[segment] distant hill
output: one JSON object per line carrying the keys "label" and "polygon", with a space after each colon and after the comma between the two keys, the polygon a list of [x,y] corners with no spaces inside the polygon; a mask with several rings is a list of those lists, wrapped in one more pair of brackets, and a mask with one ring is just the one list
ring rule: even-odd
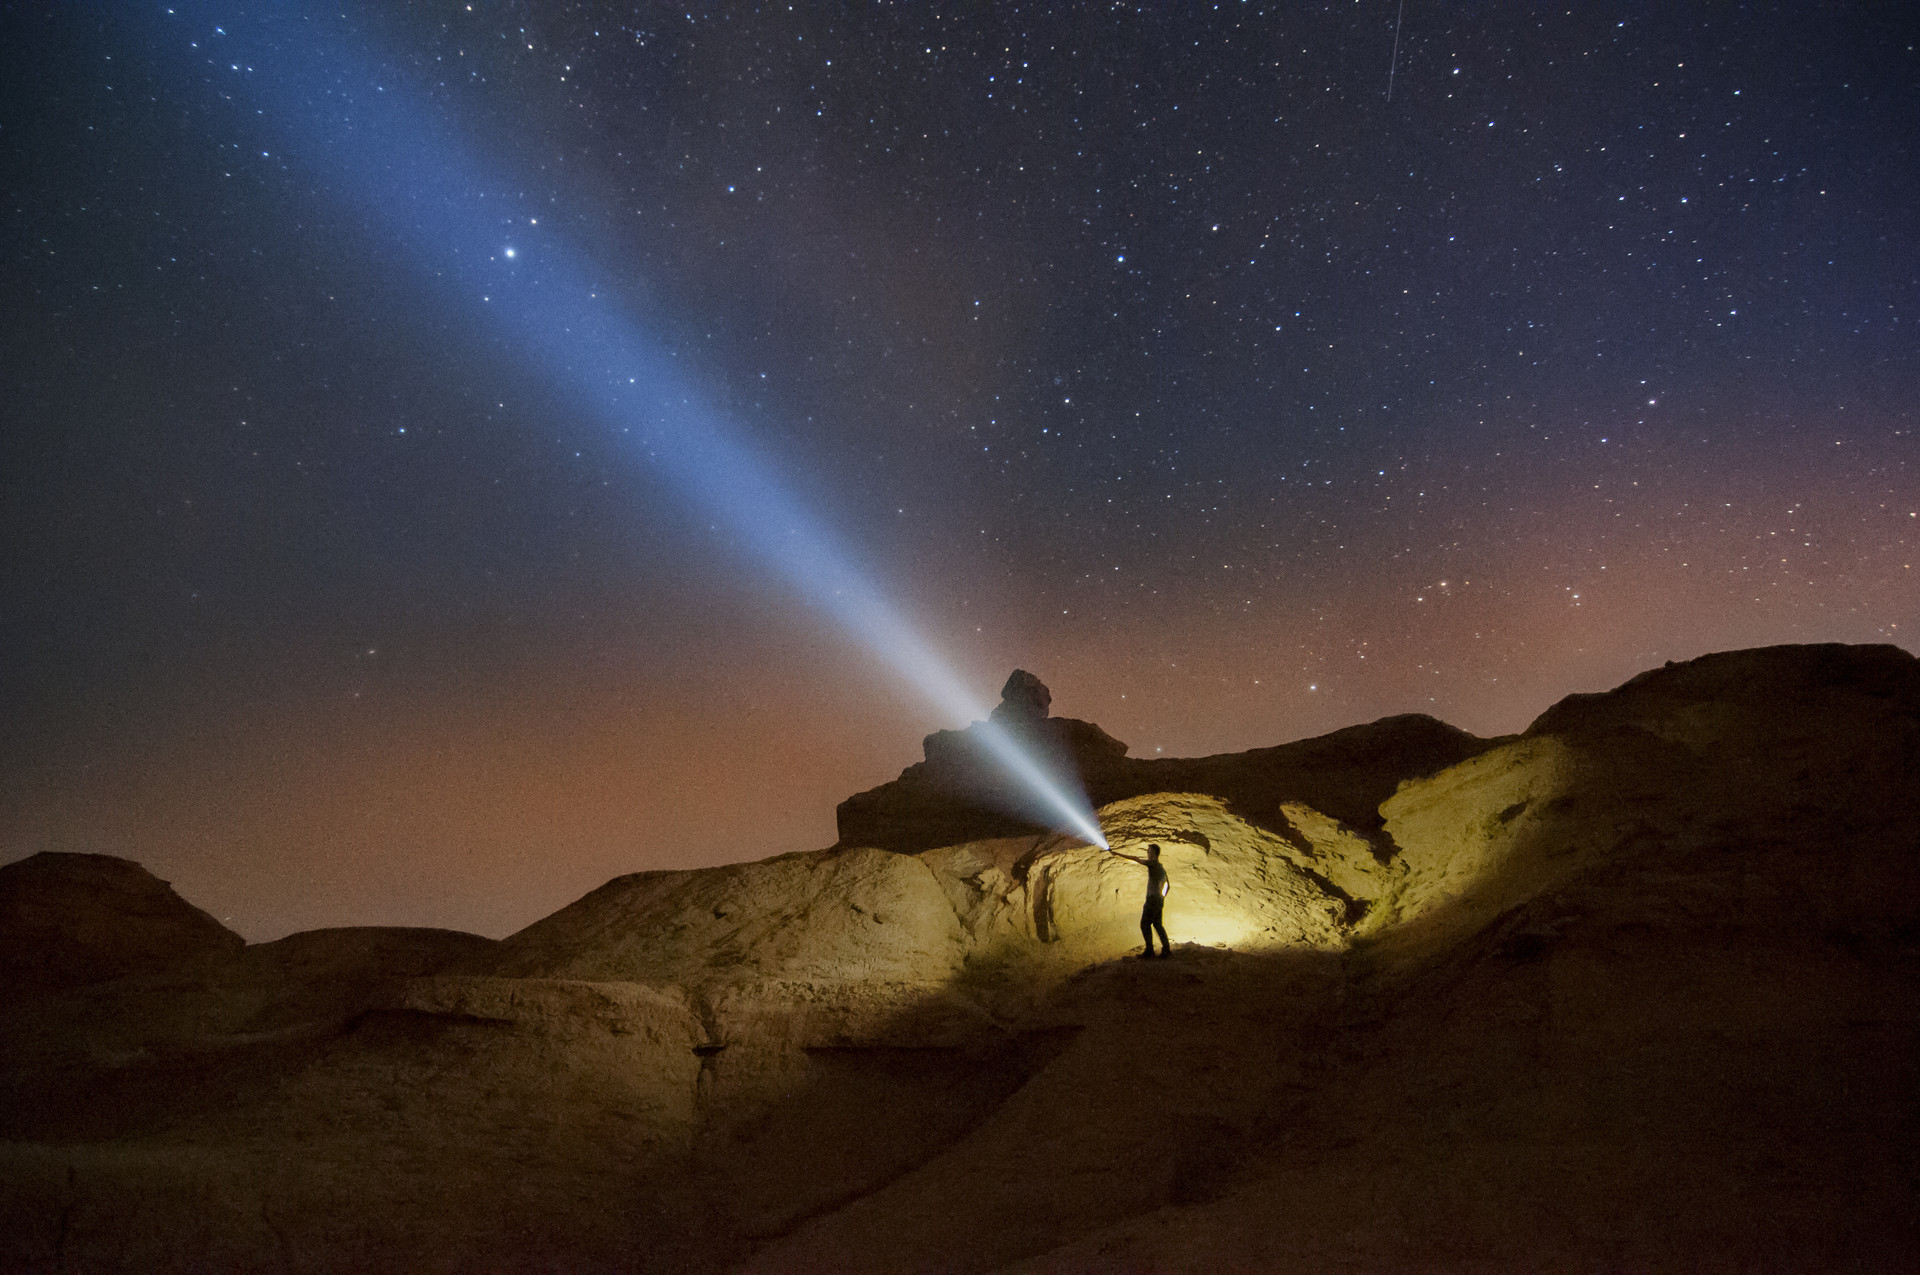
{"label": "distant hill", "polygon": [[[1427,718],[1396,718],[1309,741],[1220,758],[1138,762],[1067,726],[1139,789],[1101,798],[1100,819],[1117,850],[1164,846],[1174,959],[1136,961],[1142,868],[1037,829],[901,849],[967,809],[964,792],[919,774],[855,810],[900,833],[745,865],[623,876],[500,943],[438,931],[338,930],[238,948],[138,882],[136,865],[61,855],[5,881],[0,952],[32,951],[32,934],[76,934],[0,991],[0,1267],[11,1270],[1353,1270],[1714,1269],[1907,1271],[1920,1266],[1913,1150],[1920,1136],[1920,661],[1896,647],[1797,646],[1725,653],[1646,672],[1613,691],[1561,700],[1519,736],[1481,742]],[[119,947],[97,938],[144,907],[165,939]]]}

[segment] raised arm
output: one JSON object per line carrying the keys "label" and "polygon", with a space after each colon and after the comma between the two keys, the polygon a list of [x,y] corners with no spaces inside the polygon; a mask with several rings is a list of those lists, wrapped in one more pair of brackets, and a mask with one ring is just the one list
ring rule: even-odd
{"label": "raised arm", "polygon": [[1148,860],[1142,857],[1127,854],[1114,850],[1109,847],[1107,851],[1110,855],[1131,861],[1144,866],[1147,864]]}

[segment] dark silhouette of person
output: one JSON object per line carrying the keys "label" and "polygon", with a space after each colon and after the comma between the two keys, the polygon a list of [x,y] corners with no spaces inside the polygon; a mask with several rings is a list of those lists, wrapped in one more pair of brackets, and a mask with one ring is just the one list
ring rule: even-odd
{"label": "dark silhouette of person", "polygon": [[1169,887],[1167,872],[1160,862],[1161,847],[1157,844],[1149,844],[1147,857],[1142,858],[1109,849],[1109,854],[1141,864],[1148,869],[1148,888],[1140,923],[1145,949],[1140,955],[1143,959],[1155,957],[1153,935],[1157,931],[1160,941],[1160,958],[1170,956],[1170,946],[1163,922],[1164,903]]}

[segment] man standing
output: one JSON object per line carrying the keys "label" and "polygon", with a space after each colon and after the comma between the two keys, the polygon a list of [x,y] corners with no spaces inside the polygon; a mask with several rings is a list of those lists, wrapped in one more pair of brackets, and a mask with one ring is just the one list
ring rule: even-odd
{"label": "man standing", "polygon": [[1170,956],[1170,946],[1163,922],[1164,901],[1169,889],[1168,875],[1160,862],[1161,847],[1157,843],[1148,845],[1146,859],[1109,849],[1110,854],[1141,864],[1148,869],[1148,888],[1140,923],[1145,949],[1140,955],[1142,959],[1154,957],[1153,935],[1157,931],[1160,941],[1160,958]]}

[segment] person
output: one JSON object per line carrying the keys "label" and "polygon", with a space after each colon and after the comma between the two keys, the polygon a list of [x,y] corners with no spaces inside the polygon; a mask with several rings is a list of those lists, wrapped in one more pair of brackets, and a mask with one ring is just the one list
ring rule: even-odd
{"label": "person", "polygon": [[1150,842],[1145,859],[1109,849],[1109,854],[1144,865],[1148,871],[1148,888],[1140,923],[1145,949],[1140,955],[1142,959],[1155,957],[1153,935],[1157,931],[1160,942],[1160,958],[1170,956],[1170,946],[1163,922],[1164,903],[1169,887],[1167,872],[1160,862],[1161,846]]}

